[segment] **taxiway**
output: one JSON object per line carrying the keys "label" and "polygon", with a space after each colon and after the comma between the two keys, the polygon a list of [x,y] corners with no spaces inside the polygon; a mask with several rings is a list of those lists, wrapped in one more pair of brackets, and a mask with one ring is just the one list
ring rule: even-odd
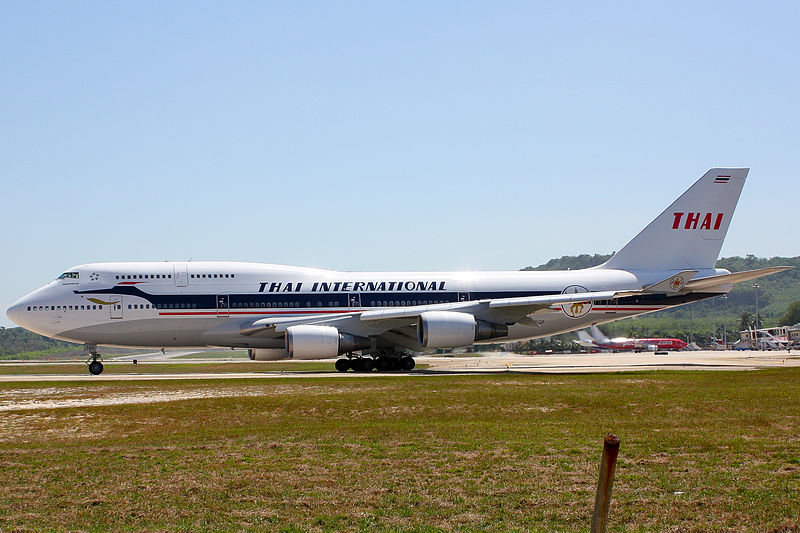
{"label": "taxiway", "polygon": [[[107,372],[99,376],[92,376],[88,374],[41,374],[3,375],[0,366],[0,382],[127,381],[221,379],[325,378],[394,376],[415,377],[462,374],[510,372],[529,373],[572,373],[623,372],[653,370],[754,370],[762,368],[800,367],[800,352],[742,351],[687,351],[656,355],[652,353],[550,354],[546,355],[524,355],[509,353],[491,353],[480,356],[458,357],[429,356],[416,358],[417,364],[426,364],[427,368],[408,372],[372,373],[340,373],[333,370],[333,359],[330,372],[280,371],[270,371],[269,363],[264,363],[264,371],[211,373],[197,372],[174,374],[152,372],[116,374],[113,366],[131,363],[119,361],[107,362]],[[150,359],[144,364],[155,365],[169,362],[169,354],[162,360]],[[210,360],[196,359],[181,362],[199,364],[211,362]],[[245,361],[230,360],[230,364],[235,365]],[[64,363],[37,363],[43,365]],[[3,363],[9,366],[16,363]]]}

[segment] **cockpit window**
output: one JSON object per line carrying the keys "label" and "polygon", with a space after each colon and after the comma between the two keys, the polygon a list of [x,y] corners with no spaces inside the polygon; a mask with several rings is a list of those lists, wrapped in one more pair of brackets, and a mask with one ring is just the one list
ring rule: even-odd
{"label": "cockpit window", "polygon": [[66,272],[62,274],[56,279],[79,279],[79,273],[77,272]]}

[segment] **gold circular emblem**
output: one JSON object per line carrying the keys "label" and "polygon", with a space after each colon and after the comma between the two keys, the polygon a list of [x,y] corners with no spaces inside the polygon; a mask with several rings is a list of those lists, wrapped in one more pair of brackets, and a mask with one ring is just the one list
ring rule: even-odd
{"label": "gold circular emblem", "polygon": [[[578,301],[576,302],[571,302],[563,304],[561,307],[564,313],[571,318],[579,318],[589,313],[593,306],[593,301]],[[562,294],[573,294],[586,293],[591,292],[586,288],[579,285],[572,285],[565,288]]]}

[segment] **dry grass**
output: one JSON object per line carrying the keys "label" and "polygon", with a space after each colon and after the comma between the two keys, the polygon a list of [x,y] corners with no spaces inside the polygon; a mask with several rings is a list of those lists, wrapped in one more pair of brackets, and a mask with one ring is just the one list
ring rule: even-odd
{"label": "dry grass", "polygon": [[221,391],[217,397],[75,408],[34,409],[0,413],[0,532],[35,530],[105,531],[109,530],[482,531],[588,530],[603,435],[611,430],[623,438],[610,521],[611,529],[698,531],[721,530],[798,531],[800,523],[800,370],[749,372],[662,372],[592,375],[506,375],[403,378],[210,382],[169,382],[17,385],[0,383],[0,401],[17,402],[32,398],[92,400],[136,396]]}

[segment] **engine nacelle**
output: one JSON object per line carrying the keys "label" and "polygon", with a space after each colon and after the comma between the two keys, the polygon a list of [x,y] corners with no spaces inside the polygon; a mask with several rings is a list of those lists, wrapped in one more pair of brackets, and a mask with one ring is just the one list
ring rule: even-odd
{"label": "engine nacelle", "polygon": [[291,359],[307,359],[305,360],[332,358],[344,353],[366,349],[370,347],[370,338],[356,336],[345,333],[340,333],[337,328],[330,326],[298,325],[287,327],[286,332],[286,356]]}
{"label": "engine nacelle", "polygon": [[481,320],[476,320],[476,328],[475,341],[480,341],[504,337],[508,337],[508,326],[489,322]]}
{"label": "engine nacelle", "polygon": [[496,324],[481,320],[476,320],[472,314],[448,311],[429,311],[423,313],[419,316],[417,330],[419,343],[426,348],[452,348],[472,345],[476,341],[486,340],[494,338],[504,337],[508,335],[508,327],[501,324]]}
{"label": "engine nacelle", "polygon": [[288,358],[285,348],[279,348],[275,349],[248,349],[248,356],[250,360],[261,361],[274,361]]}

